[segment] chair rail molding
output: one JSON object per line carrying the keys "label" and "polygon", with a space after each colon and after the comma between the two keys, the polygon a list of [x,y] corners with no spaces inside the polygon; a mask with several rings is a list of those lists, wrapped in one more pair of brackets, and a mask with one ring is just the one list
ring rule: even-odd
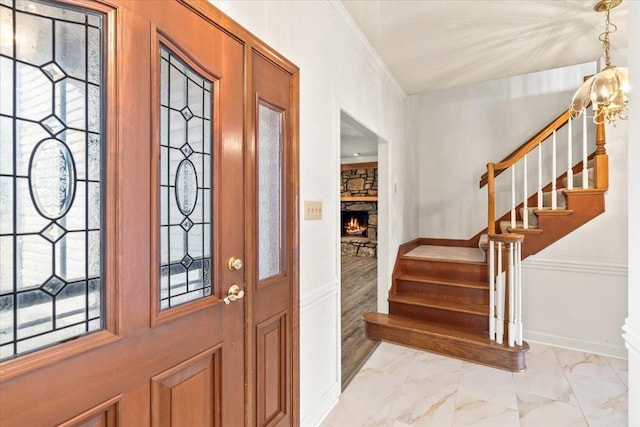
{"label": "chair rail molding", "polygon": [[522,262],[522,269],[532,269],[560,271],[579,273],[595,275],[605,275],[612,276],[627,277],[628,273],[628,265],[609,263],[598,263],[583,261],[560,260],[544,259],[535,259],[529,258]]}

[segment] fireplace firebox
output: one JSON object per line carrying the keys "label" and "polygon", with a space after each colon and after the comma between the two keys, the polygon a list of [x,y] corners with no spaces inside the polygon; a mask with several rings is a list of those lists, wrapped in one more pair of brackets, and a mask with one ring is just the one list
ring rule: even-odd
{"label": "fireplace firebox", "polygon": [[342,229],[341,236],[362,237],[367,237],[368,223],[368,211],[354,211],[342,210]]}

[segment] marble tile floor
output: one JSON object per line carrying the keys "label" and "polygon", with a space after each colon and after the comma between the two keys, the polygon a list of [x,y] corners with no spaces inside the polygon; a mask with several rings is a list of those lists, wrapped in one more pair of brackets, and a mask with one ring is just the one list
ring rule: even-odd
{"label": "marble tile floor", "polygon": [[527,355],[527,373],[512,373],[396,345],[382,342],[342,394],[337,404],[322,423],[320,427],[404,427],[408,426],[449,427],[471,426],[502,427],[553,427],[594,426],[627,427],[628,377],[626,360],[584,353],[530,342],[531,349]]}

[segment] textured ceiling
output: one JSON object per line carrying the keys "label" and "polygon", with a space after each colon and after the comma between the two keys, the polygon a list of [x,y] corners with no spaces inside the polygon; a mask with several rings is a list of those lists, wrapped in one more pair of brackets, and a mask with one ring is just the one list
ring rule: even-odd
{"label": "textured ceiling", "polygon": [[[409,94],[523,74],[596,60],[602,55],[602,47],[598,37],[604,30],[605,14],[593,11],[594,0],[354,0],[341,1],[405,91]],[[627,8],[625,1],[611,12],[611,21],[618,25],[618,31],[610,36],[612,49],[627,48]],[[615,54],[611,61],[615,65]]]}

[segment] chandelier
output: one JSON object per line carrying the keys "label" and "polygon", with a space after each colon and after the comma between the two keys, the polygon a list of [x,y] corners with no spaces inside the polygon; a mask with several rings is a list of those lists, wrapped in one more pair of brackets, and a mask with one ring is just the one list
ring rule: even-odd
{"label": "chandelier", "polygon": [[606,20],[605,31],[599,35],[599,39],[602,43],[605,57],[605,68],[585,81],[576,92],[572,100],[570,112],[572,118],[577,118],[592,103],[595,112],[593,118],[594,123],[599,124],[606,122],[615,125],[617,119],[627,120],[628,114],[628,96],[629,92],[628,67],[616,67],[610,64],[610,48],[609,35],[617,30],[616,25],[610,22],[610,10],[618,6],[623,0],[601,0],[594,7],[595,12],[606,12]]}

